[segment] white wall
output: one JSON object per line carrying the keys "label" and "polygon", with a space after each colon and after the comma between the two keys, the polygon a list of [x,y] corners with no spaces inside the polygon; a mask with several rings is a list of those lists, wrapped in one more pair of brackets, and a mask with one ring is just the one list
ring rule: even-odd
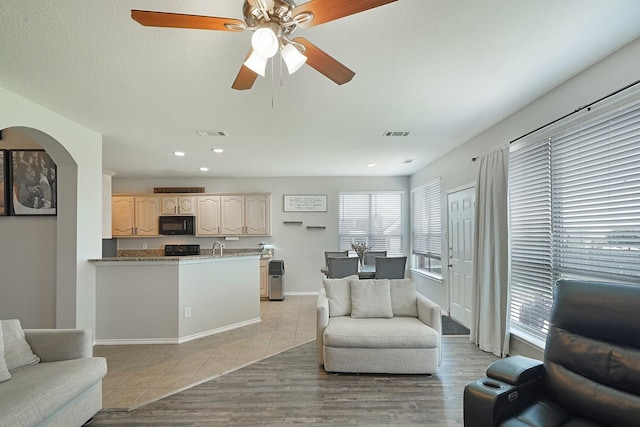
{"label": "white wall", "polygon": [[[58,166],[58,215],[55,219],[55,234],[48,228],[47,244],[39,244],[43,233],[39,231],[49,219],[39,218],[0,218],[1,254],[9,256],[0,258],[0,319],[8,316],[20,318],[24,327],[95,328],[95,269],[86,259],[101,257],[101,202],[102,140],[101,135],[0,87],[0,129],[15,127],[33,139],[47,151]],[[55,263],[55,272],[44,273],[46,277],[33,277],[34,265]],[[51,308],[50,294],[50,283],[55,283],[55,319],[49,314],[42,318],[40,311]],[[23,290],[25,286],[35,293],[41,290],[40,298],[24,297]],[[8,270],[12,272],[11,280],[4,279],[4,275]]]}
{"label": "white wall", "polygon": [[[542,97],[478,135],[444,156],[428,165],[411,177],[410,187],[415,188],[438,177],[442,179],[443,197],[443,218],[445,218],[446,205],[445,192],[475,182],[477,173],[477,164],[472,162],[471,158],[499,147],[520,136],[556,119],[638,80],[640,76],[640,38],[594,66],[581,73]],[[532,353],[531,347],[512,341],[512,351],[539,357],[539,353]]]}
{"label": "white wall", "polygon": [[[204,186],[206,192],[214,193],[245,192],[261,192],[272,193],[272,237],[250,237],[242,238],[238,241],[225,241],[225,246],[231,248],[258,247],[259,242],[272,242],[275,246],[275,259],[282,259],[285,263],[285,274],[284,279],[285,293],[305,293],[316,292],[322,285],[322,276],[320,269],[324,263],[324,250],[338,250],[338,192],[343,191],[405,191],[404,231],[406,238],[404,244],[404,253],[409,254],[409,220],[408,177],[312,177],[256,178],[147,179],[130,179],[120,178],[115,175],[112,184],[114,193],[152,193],[154,187],[177,186],[175,187]],[[283,212],[283,198],[284,194],[327,194],[327,213],[299,213]],[[130,239],[119,239],[119,248],[141,249],[143,244],[147,244],[149,248],[161,248],[168,243],[199,243],[204,248],[210,248],[216,238],[176,237],[166,238]],[[328,227],[324,230],[306,230],[307,225],[322,225]],[[295,221],[303,221],[303,225],[284,225],[282,221]]]}

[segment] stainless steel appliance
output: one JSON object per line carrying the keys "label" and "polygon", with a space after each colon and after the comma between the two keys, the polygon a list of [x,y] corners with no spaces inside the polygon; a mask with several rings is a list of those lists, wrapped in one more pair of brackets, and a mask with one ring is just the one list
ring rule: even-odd
{"label": "stainless steel appliance", "polygon": [[269,270],[268,285],[268,300],[277,300],[282,301],[284,298],[284,283],[283,276],[285,272],[284,269],[284,260],[270,260],[268,270]]}
{"label": "stainless steel appliance", "polygon": [[200,244],[173,244],[171,245],[165,245],[165,256],[187,256],[200,255]]}
{"label": "stainless steel appliance", "polygon": [[194,233],[195,216],[171,216],[159,216],[159,234],[166,235],[193,235]]}

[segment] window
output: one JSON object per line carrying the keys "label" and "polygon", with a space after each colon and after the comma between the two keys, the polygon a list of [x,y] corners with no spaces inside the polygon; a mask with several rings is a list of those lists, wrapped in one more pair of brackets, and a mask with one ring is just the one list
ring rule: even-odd
{"label": "window", "polygon": [[441,184],[439,179],[428,183],[416,189],[412,192],[413,226],[412,235],[413,249],[412,247],[413,268],[430,272],[441,278],[442,276],[442,262],[441,258],[442,246],[442,226],[441,203]]}
{"label": "window", "polygon": [[640,278],[640,164],[640,99],[633,101],[618,101],[595,112],[586,113],[592,116],[564,129],[557,128],[543,140],[525,142],[513,147],[510,157],[511,273],[511,298],[510,315],[513,327],[541,339],[546,337],[552,301],[552,285],[557,278],[570,278],[637,283]]}
{"label": "window", "polygon": [[363,242],[370,246],[372,250],[386,250],[389,256],[401,256],[403,252],[402,219],[402,202],[403,194],[399,192],[377,192],[373,193],[339,193],[339,240],[340,250],[351,250],[351,244],[355,242]]}

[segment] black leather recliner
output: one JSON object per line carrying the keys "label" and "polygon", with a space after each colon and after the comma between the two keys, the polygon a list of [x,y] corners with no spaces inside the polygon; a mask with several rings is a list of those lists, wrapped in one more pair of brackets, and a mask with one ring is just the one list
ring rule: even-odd
{"label": "black leather recliner", "polygon": [[464,426],[469,427],[537,427],[640,426],[640,285],[629,285],[569,280],[556,281],[553,306],[543,362],[519,356],[510,357],[496,361],[487,370],[487,377],[467,384],[464,391]]}

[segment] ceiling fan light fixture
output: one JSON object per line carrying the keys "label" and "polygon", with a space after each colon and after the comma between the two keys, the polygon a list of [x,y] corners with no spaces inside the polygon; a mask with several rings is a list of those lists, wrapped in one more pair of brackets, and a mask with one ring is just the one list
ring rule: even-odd
{"label": "ceiling fan light fixture", "polygon": [[300,52],[293,44],[290,43],[285,45],[282,49],[281,54],[284,60],[288,70],[289,74],[293,74],[295,72],[304,65],[308,58]]}
{"label": "ceiling fan light fixture", "polygon": [[270,27],[261,27],[256,30],[252,36],[251,42],[255,53],[256,53],[264,58],[271,58],[276,54],[279,48],[279,41],[275,32]]}
{"label": "ceiling fan light fixture", "polygon": [[244,63],[244,65],[252,71],[259,75],[263,77],[265,76],[266,67],[268,58],[262,56],[258,54],[254,51]]}

